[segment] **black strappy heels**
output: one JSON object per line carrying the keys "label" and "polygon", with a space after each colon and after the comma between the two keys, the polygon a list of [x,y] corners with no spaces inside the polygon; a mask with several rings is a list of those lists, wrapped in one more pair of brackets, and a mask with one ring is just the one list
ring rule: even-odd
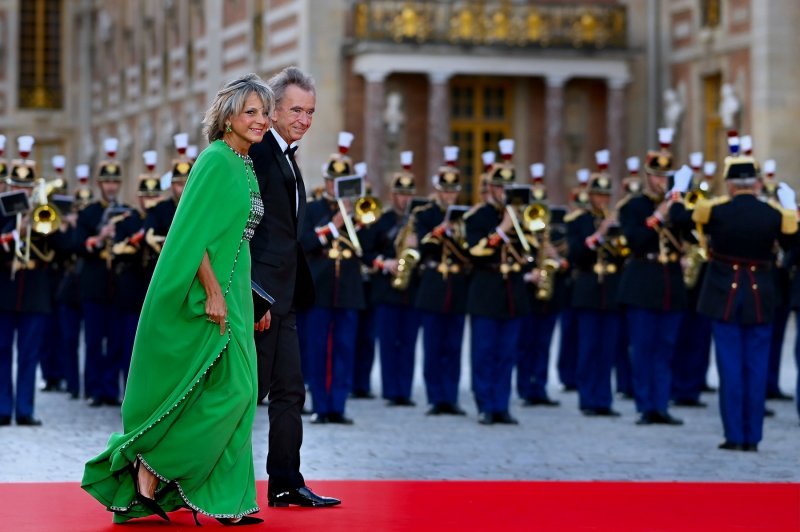
{"label": "black strappy heels", "polygon": [[[254,525],[263,523],[263,519],[249,516],[244,516],[235,521],[233,518],[215,518],[217,521],[226,526],[241,526]],[[202,526],[198,518],[198,511],[188,506],[184,506],[192,512],[195,523],[198,527]]]}
{"label": "black strappy heels", "polygon": [[141,466],[141,460],[137,459],[131,467],[131,474],[132,476],[137,500],[146,508],[154,514],[167,521],[171,521],[169,517],[166,513],[157,503],[153,498],[149,498],[142,494],[140,490],[138,474]]}

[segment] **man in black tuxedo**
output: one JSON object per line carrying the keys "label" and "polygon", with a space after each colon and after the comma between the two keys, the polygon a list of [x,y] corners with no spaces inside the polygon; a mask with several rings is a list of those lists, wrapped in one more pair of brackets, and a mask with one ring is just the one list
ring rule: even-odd
{"label": "man in black tuxedo", "polygon": [[250,243],[252,260],[252,278],[276,299],[272,309],[256,323],[256,338],[260,400],[268,396],[268,411],[270,423],[267,469],[269,479],[268,506],[329,506],[341,503],[336,499],[318,496],[308,489],[300,472],[300,449],[302,442],[302,427],[301,412],[305,397],[296,324],[296,309],[309,306],[314,300],[313,282],[299,241],[306,204],[306,194],[301,174],[293,156],[298,143],[311,125],[316,99],[313,79],[295,67],[288,67],[270,79],[269,84],[275,95],[276,106],[270,117],[272,127],[261,142],[252,146],[249,153],[252,158],[264,206],[264,215]]}

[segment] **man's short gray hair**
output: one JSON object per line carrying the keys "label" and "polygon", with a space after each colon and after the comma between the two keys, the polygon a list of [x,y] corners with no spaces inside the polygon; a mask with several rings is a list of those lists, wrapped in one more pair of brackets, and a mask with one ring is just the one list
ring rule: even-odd
{"label": "man's short gray hair", "polygon": [[256,74],[251,73],[227,83],[216,95],[211,105],[205,114],[203,121],[203,133],[207,136],[209,143],[221,138],[224,134],[225,122],[243,111],[247,99],[253,92],[260,98],[267,114],[271,114],[275,106],[275,97],[271,88]]}
{"label": "man's short gray hair", "polygon": [[292,84],[303,90],[316,95],[315,83],[313,78],[305,73],[297,67],[291,66],[285,68],[281,71],[270,78],[268,84],[275,96],[275,104],[279,105],[283,98],[287,88]]}

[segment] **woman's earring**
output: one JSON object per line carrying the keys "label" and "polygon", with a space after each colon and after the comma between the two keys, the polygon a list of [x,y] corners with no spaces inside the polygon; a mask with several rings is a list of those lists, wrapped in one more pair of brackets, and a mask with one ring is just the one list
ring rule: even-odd
{"label": "woman's earring", "polygon": [[231,124],[229,123],[227,123],[225,129],[225,133],[230,133],[232,131]]}

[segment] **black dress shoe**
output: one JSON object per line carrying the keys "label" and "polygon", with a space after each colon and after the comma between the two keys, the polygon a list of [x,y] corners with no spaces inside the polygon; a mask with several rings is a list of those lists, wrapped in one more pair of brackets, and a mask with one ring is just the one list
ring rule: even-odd
{"label": "black dress shoe", "polygon": [[594,408],[582,409],[581,412],[588,417],[619,417],[620,413],[608,407],[603,407],[599,408]]}
{"label": "black dress shoe", "polygon": [[313,414],[313,411],[304,407],[301,410],[301,416],[309,416]]}
{"label": "black dress shoe", "polygon": [[478,423],[484,425],[490,425],[494,423],[494,417],[491,413],[485,412],[480,412],[478,415]]}
{"label": "black dress shoe", "polygon": [[550,407],[559,406],[560,403],[547,397],[542,398],[528,398],[524,400],[524,406],[548,406]]}
{"label": "black dress shoe", "polygon": [[387,405],[390,406],[396,406],[413,407],[417,404],[409,398],[398,397],[394,398],[388,400]]}
{"label": "black dress shoe", "polygon": [[87,403],[89,407],[93,407],[94,408],[103,406],[103,401],[101,398],[93,397],[89,399]]}
{"label": "black dress shoe", "polygon": [[45,384],[41,389],[42,392],[55,392],[62,391],[61,384],[59,380],[48,380]]}
{"label": "black dress shoe", "polygon": [[103,403],[108,406],[112,406],[119,407],[123,404],[122,403],[119,399],[113,398],[107,398],[103,400]]}
{"label": "black dress shoe", "polygon": [[793,396],[786,394],[779,390],[775,392],[768,393],[766,397],[768,400],[789,401],[793,400]]}
{"label": "black dress shoe", "polygon": [[374,399],[375,395],[368,391],[353,391],[351,395],[352,398],[357,399]]}
{"label": "black dress shoe", "polygon": [[726,440],[718,445],[718,448],[722,450],[732,450],[741,451],[745,450],[745,446],[740,444],[733,443]]}
{"label": "black dress shoe", "polygon": [[701,389],[702,392],[707,393],[716,393],[717,389],[707,384],[705,384]]}
{"label": "black dress shoe", "polygon": [[16,420],[16,424],[19,426],[42,426],[42,421],[31,416],[26,416],[24,417],[18,417]]}
{"label": "black dress shoe", "polygon": [[443,414],[445,414],[445,408],[443,404],[437,404],[430,406],[430,408],[426,411],[426,415],[429,416],[437,416]]}
{"label": "black dress shoe", "polygon": [[350,418],[346,417],[341,413],[329,413],[327,416],[327,422],[329,423],[336,424],[351,425],[355,422]]}
{"label": "black dress shoe", "polygon": [[748,452],[757,452],[758,448],[757,444],[745,444],[742,446],[742,450]]}
{"label": "black dress shoe", "polygon": [[650,425],[656,423],[655,413],[651,412],[646,412],[641,414],[634,424],[639,425]]}
{"label": "black dress shoe", "polygon": [[264,522],[264,520],[256,517],[244,516],[238,519],[224,518],[215,518],[217,521],[226,526],[241,526],[254,525],[259,524]]}
{"label": "black dress shoe", "polygon": [[328,414],[323,414],[315,413],[311,415],[310,422],[312,424],[324,424],[328,422]]}
{"label": "black dress shoe", "polygon": [[764,411],[764,416],[767,417],[775,417],[775,411],[771,409],[767,408],[765,408]]}
{"label": "black dress shoe", "polygon": [[566,385],[563,387],[563,391],[566,392],[573,392],[577,391],[577,386],[573,385]]}
{"label": "black dress shoe", "polygon": [[442,406],[444,414],[461,416],[465,416],[466,412],[462,408],[456,404],[452,403],[444,403]]}
{"label": "black dress shoe", "polygon": [[342,502],[336,498],[320,496],[316,494],[305,485],[304,487],[282,491],[272,490],[268,490],[268,505],[271,507],[286,507],[293,505],[307,507],[325,507],[338,505]]}
{"label": "black dress shoe", "polygon": [[703,402],[698,399],[678,399],[673,401],[673,406],[686,407],[690,407],[703,408],[707,407],[707,403]]}
{"label": "black dress shoe", "polygon": [[11,424],[11,417],[9,416],[0,416],[0,426],[7,426]]}
{"label": "black dress shoe", "polygon": [[502,412],[498,413],[494,413],[493,418],[494,422],[498,424],[517,425],[519,424],[518,420],[510,415],[509,412]]}
{"label": "black dress shoe", "polygon": [[660,424],[676,426],[683,425],[684,422],[680,419],[672,416],[667,412],[656,412],[653,418],[655,423]]}

